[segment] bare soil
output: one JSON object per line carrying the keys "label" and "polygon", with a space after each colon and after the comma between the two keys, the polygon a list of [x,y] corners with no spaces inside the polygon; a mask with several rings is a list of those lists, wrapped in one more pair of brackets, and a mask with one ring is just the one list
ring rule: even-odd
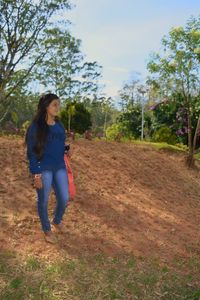
{"label": "bare soil", "polygon": [[[23,140],[9,137],[0,137],[0,229],[0,250],[15,250],[21,256],[34,255],[51,260],[66,257],[76,257],[93,255],[99,253],[112,256],[132,254],[136,256],[157,258],[164,262],[168,262],[175,258],[188,258],[194,255],[200,256],[200,173],[198,168],[189,171],[185,165],[183,155],[156,150],[150,147],[125,143],[98,141],[78,140],[73,143],[73,154],[71,158],[71,163],[75,179],[77,194],[74,199],[71,199],[64,215],[63,222],[69,229],[67,234],[58,234],[58,243],[54,245],[45,242],[38,215],[36,203],[37,199],[35,190],[31,184],[26,157],[26,150],[23,145]],[[51,220],[56,201],[55,196],[52,189],[49,201],[49,217]]]}

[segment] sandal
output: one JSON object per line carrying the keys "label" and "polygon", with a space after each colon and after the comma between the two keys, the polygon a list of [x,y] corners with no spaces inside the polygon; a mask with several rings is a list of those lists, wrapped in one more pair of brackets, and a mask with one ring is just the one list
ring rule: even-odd
{"label": "sandal", "polygon": [[61,233],[68,233],[68,229],[66,228],[64,224],[60,223],[59,224],[55,224],[53,221],[52,224],[57,231]]}
{"label": "sandal", "polygon": [[53,244],[57,243],[57,239],[56,236],[51,232],[53,231],[46,231],[48,232],[44,232],[44,237],[47,243],[48,242]]}

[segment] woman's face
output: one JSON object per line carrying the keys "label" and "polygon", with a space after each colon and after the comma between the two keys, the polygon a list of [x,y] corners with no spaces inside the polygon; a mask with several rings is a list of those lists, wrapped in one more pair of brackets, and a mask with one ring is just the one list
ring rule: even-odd
{"label": "woman's face", "polygon": [[52,101],[51,102],[47,108],[47,111],[48,115],[52,116],[53,117],[57,115],[60,109],[60,100],[58,99],[56,99]]}

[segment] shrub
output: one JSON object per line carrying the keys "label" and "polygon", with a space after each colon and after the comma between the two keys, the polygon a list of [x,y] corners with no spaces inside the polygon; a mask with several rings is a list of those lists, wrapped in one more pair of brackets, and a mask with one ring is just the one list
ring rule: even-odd
{"label": "shrub", "polygon": [[113,124],[107,128],[106,131],[106,138],[110,140],[112,140],[116,139],[117,136],[120,132],[120,125],[118,124]]}
{"label": "shrub", "polygon": [[20,134],[25,135],[26,132],[29,125],[30,125],[30,121],[29,120],[25,121],[22,125],[22,126],[20,130]]}
{"label": "shrub", "polygon": [[173,145],[177,143],[177,138],[176,136],[169,127],[163,127],[161,128],[154,133],[152,139],[153,142],[165,142],[169,144],[172,144]]}

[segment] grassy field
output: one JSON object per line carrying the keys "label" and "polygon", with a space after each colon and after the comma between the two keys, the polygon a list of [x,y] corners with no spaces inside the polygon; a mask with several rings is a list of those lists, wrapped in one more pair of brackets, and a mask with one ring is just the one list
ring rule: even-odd
{"label": "grassy field", "polygon": [[37,300],[41,299],[56,300],[72,300],[79,299],[83,300],[120,299],[128,300],[133,299],[163,299],[167,300],[184,299],[196,300],[200,299],[199,275],[200,273],[200,261],[196,258],[192,258],[185,262],[179,259],[173,261],[170,266],[164,264],[160,265],[158,261],[140,257],[136,258],[132,256],[109,258],[102,254],[91,257],[79,259],[67,259],[53,263],[45,261],[33,256],[28,257],[24,260],[20,259],[12,252],[1,252],[0,257],[0,300],[25,300],[32,299]]}

